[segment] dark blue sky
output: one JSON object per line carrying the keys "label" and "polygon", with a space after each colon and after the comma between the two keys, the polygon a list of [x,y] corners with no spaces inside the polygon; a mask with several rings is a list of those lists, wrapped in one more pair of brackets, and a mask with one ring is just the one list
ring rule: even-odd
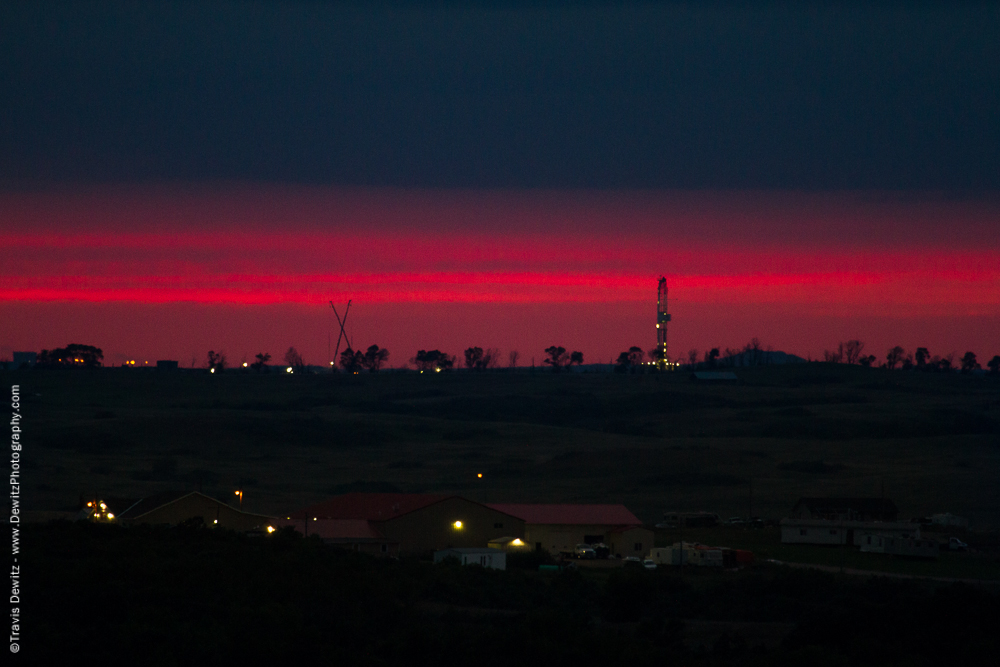
{"label": "dark blue sky", "polygon": [[756,9],[740,9],[740,3],[473,3],[184,2],[4,2],[0,12],[0,181],[61,181],[239,180],[358,185],[450,187],[571,187],[1000,190],[1000,7],[995,3],[760,3]]}

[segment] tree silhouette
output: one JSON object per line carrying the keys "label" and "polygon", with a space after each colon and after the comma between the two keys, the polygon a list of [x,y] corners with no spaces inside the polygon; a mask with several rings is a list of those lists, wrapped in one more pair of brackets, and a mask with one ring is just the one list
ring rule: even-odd
{"label": "tree silhouette", "polygon": [[466,368],[471,370],[473,369],[482,370],[482,361],[484,354],[483,349],[479,347],[470,347],[464,351],[465,364]]}
{"label": "tree silhouette", "polygon": [[519,359],[520,355],[519,351],[515,350],[511,350],[508,355],[508,368],[515,368]]}
{"label": "tree silhouette", "polygon": [[886,358],[886,367],[891,370],[897,366],[903,358],[905,354],[905,349],[898,345],[888,350]]}
{"label": "tree silhouette", "polygon": [[1000,355],[996,355],[986,364],[992,374],[1000,374]]}
{"label": "tree silhouette", "polygon": [[921,370],[925,370],[930,356],[928,348],[924,347],[918,347],[915,353],[915,360],[917,368]]}
{"label": "tree silhouette", "polygon": [[946,355],[938,360],[937,365],[940,370],[944,372],[950,371],[953,365],[954,359],[954,353],[950,353]]}
{"label": "tree silhouette", "polygon": [[299,372],[304,371],[306,365],[302,356],[294,347],[290,347],[285,354],[284,359],[286,364],[292,367],[294,371]]}
{"label": "tree silhouette", "polygon": [[960,361],[962,372],[967,373],[973,370],[981,368],[980,364],[977,361],[976,356],[972,351],[967,351]]}
{"label": "tree silhouette", "polygon": [[573,351],[570,356],[569,364],[571,365],[575,364],[579,366],[583,364],[583,353],[579,351]]}
{"label": "tree silhouette", "polygon": [[861,340],[854,339],[842,344],[842,348],[844,357],[844,362],[848,364],[853,364],[858,363],[863,351],[865,345]]}
{"label": "tree silhouette", "polygon": [[355,351],[349,346],[340,354],[339,365],[344,371],[351,374],[356,373],[361,370],[364,359],[364,354],[360,351]]}
{"label": "tree silhouette", "polygon": [[267,363],[271,359],[271,355],[268,353],[258,353],[255,357],[256,361],[250,364],[250,367],[254,370],[259,373],[263,370]]}
{"label": "tree silhouette", "polygon": [[92,368],[101,367],[103,360],[103,351],[99,348],[93,346],[78,344],[70,344],[63,348],[58,348],[51,350],[42,350],[38,356],[36,366],[42,368],[68,368],[72,367],[83,368]]}
{"label": "tree silhouette", "polygon": [[742,365],[751,366],[758,366],[763,364],[765,360],[765,351],[763,346],[758,337],[753,337],[744,347],[742,351]]}
{"label": "tree silhouette", "polygon": [[644,354],[643,350],[637,346],[631,346],[628,351],[620,353],[616,362],[616,372],[635,372],[635,369],[641,367]]}
{"label": "tree silhouette", "polygon": [[706,351],[704,359],[706,365],[713,368],[716,366],[720,353],[719,348],[713,348],[709,351]]}
{"label": "tree silhouette", "polygon": [[915,364],[913,354],[907,352],[903,359],[901,368],[904,370],[909,370],[913,369]]}
{"label": "tree silhouette", "polygon": [[561,368],[567,364],[569,360],[569,355],[564,347],[554,345],[545,349],[545,351],[547,358],[543,360],[543,363],[551,366],[554,372],[558,372]]}
{"label": "tree silhouette", "polygon": [[500,360],[500,350],[497,348],[485,348],[481,362],[483,370],[484,369],[496,368]]}
{"label": "tree silhouette", "polygon": [[688,362],[691,367],[696,366],[698,359],[698,350],[693,348],[694,349],[689,350],[688,355]]}
{"label": "tree silhouette", "polygon": [[876,361],[876,357],[873,355],[869,355],[867,356],[861,356],[858,361],[858,363],[865,367],[871,367]]}
{"label": "tree silhouette", "polygon": [[620,373],[624,373],[629,371],[631,365],[629,356],[628,352],[621,352],[618,357],[616,361],[615,368],[615,372]]}
{"label": "tree silhouette", "polygon": [[380,368],[389,356],[389,351],[376,345],[372,345],[367,349],[359,363],[370,372],[375,373],[379,372]]}
{"label": "tree silhouette", "polygon": [[420,371],[441,369],[446,370],[452,367],[455,361],[455,357],[435,349],[430,351],[421,350],[409,361]]}
{"label": "tree silhouette", "polygon": [[224,353],[215,353],[214,351],[210,350],[207,355],[207,362],[209,370],[215,372],[220,372],[225,369],[227,362]]}

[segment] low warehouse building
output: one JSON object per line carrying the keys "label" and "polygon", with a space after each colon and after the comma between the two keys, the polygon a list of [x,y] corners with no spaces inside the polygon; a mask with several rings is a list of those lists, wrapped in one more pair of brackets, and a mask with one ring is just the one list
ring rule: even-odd
{"label": "low warehouse building", "polygon": [[612,554],[620,556],[644,556],[653,545],[653,532],[643,527],[641,521],[623,505],[583,504],[490,504],[495,510],[520,518],[524,523],[524,540],[533,550],[554,553],[572,553],[578,544],[606,544]]}
{"label": "low warehouse building", "polygon": [[325,543],[331,546],[381,556],[399,556],[399,544],[384,537],[370,522],[362,520],[320,519],[309,520],[282,518],[270,525],[277,529],[289,527],[305,536],[317,536]]}
{"label": "low warehouse building", "polygon": [[482,548],[493,539],[506,536],[521,538],[524,534],[524,520],[491,507],[453,495],[384,493],[350,493],[301,509],[286,516],[286,523],[308,526],[310,531],[322,521],[362,521],[387,545],[396,545],[401,553],[425,553],[448,548]]}
{"label": "low warehouse building", "polygon": [[169,492],[131,501],[116,499],[107,501],[113,507],[121,507],[117,513],[117,520],[125,525],[134,524],[175,525],[188,522],[198,522],[210,527],[217,527],[240,531],[261,530],[275,520],[271,517],[244,512],[199,492]]}

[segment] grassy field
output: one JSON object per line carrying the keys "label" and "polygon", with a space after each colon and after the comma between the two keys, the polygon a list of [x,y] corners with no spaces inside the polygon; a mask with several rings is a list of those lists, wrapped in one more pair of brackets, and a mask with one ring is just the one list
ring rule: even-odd
{"label": "grassy field", "polygon": [[489,502],[623,502],[646,522],[655,523],[666,510],[709,510],[725,516],[750,514],[780,519],[800,496],[879,494],[882,484],[905,518],[946,511],[969,517],[975,529],[1000,528],[1000,378],[917,373],[823,364],[737,369],[740,383],[722,386],[696,385],[684,373],[649,375],[518,373],[386,373],[362,376],[159,372],[145,369],[3,372],[5,382],[20,384],[26,437],[24,501],[28,510],[72,509],[81,495],[140,496],[167,489],[198,489],[224,499],[242,484],[247,510],[276,515],[348,490],[458,493]]}

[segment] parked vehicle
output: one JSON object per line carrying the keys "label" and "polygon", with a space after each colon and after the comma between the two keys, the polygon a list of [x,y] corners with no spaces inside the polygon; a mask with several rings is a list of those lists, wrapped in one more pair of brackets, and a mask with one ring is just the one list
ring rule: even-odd
{"label": "parked vehicle", "polygon": [[597,559],[608,559],[611,555],[609,547],[602,543],[597,543],[596,544],[592,544],[588,545],[595,551]]}
{"label": "parked vehicle", "polygon": [[953,551],[965,551],[968,549],[968,545],[966,543],[955,537],[951,537],[949,541],[949,549]]}
{"label": "parked vehicle", "polygon": [[630,568],[639,568],[643,567],[643,561],[639,557],[631,556],[627,556],[622,559],[623,567]]}
{"label": "parked vehicle", "polygon": [[725,525],[734,526],[743,526],[747,524],[747,522],[744,518],[740,517],[732,517],[725,520],[724,523]]}
{"label": "parked vehicle", "polygon": [[657,564],[651,559],[647,559],[642,561],[643,567],[648,570],[654,570],[657,568]]}
{"label": "parked vehicle", "polygon": [[597,559],[597,553],[590,545],[584,544],[577,544],[574,553],[575,557],[581,559]]}

